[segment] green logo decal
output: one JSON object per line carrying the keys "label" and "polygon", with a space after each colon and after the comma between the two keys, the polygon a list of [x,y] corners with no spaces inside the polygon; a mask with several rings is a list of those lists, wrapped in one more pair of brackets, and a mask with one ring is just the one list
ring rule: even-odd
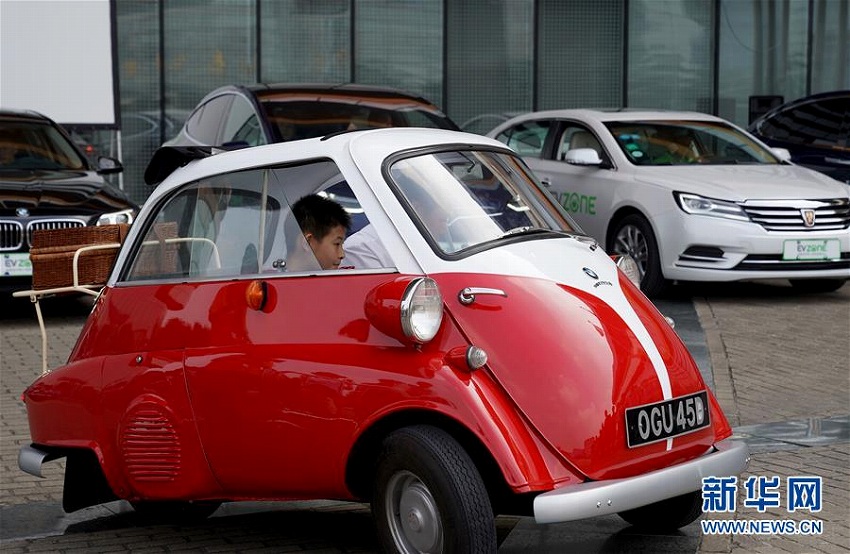
{"label": "green logo decal", "polygon": [[564,192],[559,195],[559,202],[567,211],[575,213],[586,213],[592,215],[596,215],[595,204],[597,197],[595,196],[587,196],[572,192]]}

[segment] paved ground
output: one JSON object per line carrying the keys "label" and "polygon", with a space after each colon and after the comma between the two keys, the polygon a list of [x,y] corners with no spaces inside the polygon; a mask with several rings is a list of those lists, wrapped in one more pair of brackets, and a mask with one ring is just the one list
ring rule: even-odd
{"label": "paved ground", "polygon": [[[782,552],[850,552],[850,285],[828,295],[798,295],[782,284],[696,286],[678,289],[676,298],[658,304],[664,312],[686,321],[691,313],[697,325],[677,328],[701,365],[739,436],[749,441],[754,454],[749,470],[740,480],[736,513],[721,516],[741,520],[815,520],[823,523],[823,533],[817,537],[798,535],[703,535],[697,523],[674,535],[656,536],[637,533],[616,517],[540,527],[527,518],[499,518],[500,552],[703,552],[707,553]],[[62,464],[47,464],[46,479],[33,478],[17,470],[17,447],[29,440],[24,409],[18,396],[40,371],[40,338],[31,306],[24,303],[0,303],[0,549],[4,552],[177,552],[376,552],[368,507],[357,504],[317,502],[226,506],[203,525],[182,527],[145,524],[124,503],[114,503],[65,516],[61,509]],[[745,494],[742,484],[748,476],[785,477],[803,475],[823,477],[823,509],[816,513],[769,507],[765,513],[742,505]],[[49,366],[60,364],[72,347],[85,315],[85,305],[56,300],[45,304],[50,335]]]}

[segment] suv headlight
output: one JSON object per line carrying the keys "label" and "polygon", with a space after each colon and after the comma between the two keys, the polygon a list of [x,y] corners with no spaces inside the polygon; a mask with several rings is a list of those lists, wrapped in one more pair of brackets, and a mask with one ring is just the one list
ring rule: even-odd
{"label": "suv headlight", "polygon": [[692,214],[719,217],[744,221],[751,221],[746,214],[738,205],[732,202],[714,199],[688,193],[674,192],[674,196],[680,208],[687,213]]}
{"label": "suv headlight", "polygon": [[132,209],[128,209],[117,212],[108,213],[100,215],[95,225],[127,224],[131,224],[134,219],[134,212]]}

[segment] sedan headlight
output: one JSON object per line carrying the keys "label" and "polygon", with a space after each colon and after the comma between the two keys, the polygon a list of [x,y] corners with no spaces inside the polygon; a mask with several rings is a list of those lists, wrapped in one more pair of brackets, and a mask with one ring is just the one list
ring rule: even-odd
{"label": "sedan headlight", "polygon": [[673,192],[678,204],[683,211],[691,214],[712,216],[745,221],[749,221],[749,218],[743,210],[735,203],[716,199],[708,198],[693,194],[678,192]]}
{"label": "sedan headlight", "polygon": [[117,212],[108,213],[100,215],[95,225],[127,224],[131,224],[134,219],[134,212],[132,209],[128,209]]}
{"label": "sedan headlight", "polygon": [[419,278],[411,282],[404,294],[401,303],[401,323],[404,334],[410,339],[419,343],[424,343],[433,339],[439,329],[443,314],[443,304],[441,294],[435,281],[429,278]]}

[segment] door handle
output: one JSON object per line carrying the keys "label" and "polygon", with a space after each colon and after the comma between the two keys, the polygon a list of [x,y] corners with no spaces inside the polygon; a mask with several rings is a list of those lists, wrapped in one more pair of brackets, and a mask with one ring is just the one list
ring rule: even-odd
{"label": "door handle", "polygon": [[466,287],[458,293],[458,298],[461,304],[466,305],[472,304],[475,301],[476,295],[494,295],[501,296],[506,298],[508,294],[504,291],[499,289],[478,287]]}
{"label": "door handle", "polygon": [[544,177],[540,179],[541,184],[545,187],[551,187],[551,179],[548,177]]}

